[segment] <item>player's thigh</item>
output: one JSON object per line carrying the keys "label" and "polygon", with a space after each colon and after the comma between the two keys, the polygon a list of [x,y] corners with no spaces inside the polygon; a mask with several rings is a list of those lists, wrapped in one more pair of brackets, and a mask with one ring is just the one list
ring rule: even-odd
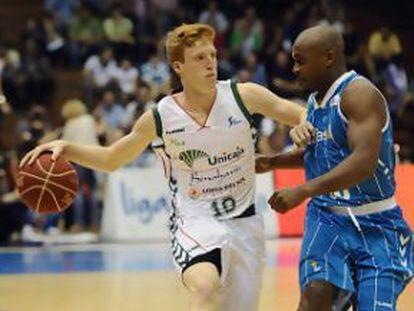
{"label": "player's thigh", "polygon": [[186,219],[183,221],[172,221],[171,229],[171,250],[175,265],[180,276],[191,266],[203,262],[209,262],[216,266],[220,275],[226,274],[222,270],[225,272],[224,265],[221,263],[226,256],[229,244],[229,238],[224,226],[214,219],[205,219],[201,218],[195,220],[191,219]]}
{"label": "player's thigh", "polygon": [[339,288],[352,292],[355,290],[351,276],[350,257],[350,252],[338,229],[332,224],[326,222],[322,217],[316,217],[308,215],[305,227],[305,232],[302,244],[299,272],[300,286],[302,291],[313,281],[317,281],[322,280],[332,284]]}
{"label": "player's thigh", "polygon": [[223,310],[228,310],[251,311],[257,310],[259,301],[262,284],[262,277],[265,260],[265,242],[262,215],[259,214],[254,216],[232,220],[227,223],[227,228],[231,238],[231,252],[228,265],[229,267],[222,289],[223,299]]}

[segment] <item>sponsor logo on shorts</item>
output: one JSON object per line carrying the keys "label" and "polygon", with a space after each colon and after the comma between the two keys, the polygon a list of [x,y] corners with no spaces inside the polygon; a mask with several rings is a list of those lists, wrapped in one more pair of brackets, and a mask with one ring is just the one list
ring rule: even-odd
{"label": "sponsor logo on shorts", "polygon": [[392,309],[393,309],[393,304],[388,302],[378,301],[376,299],[375,304],[376,306],[381,307]]}
{"label": "sponsor logo on shorts", "polygon": [[311,265],[312,267],[314,272],[318,272],[323,268],[317,263],[319,262],[313,261],[312,260]]}
{"label": "sponsor logo on shorts", "polygon": [[400,257],[401,265],[406,268],[407,268],[408,263],[407,260],[407,247],[408,243],[410,240],[410,236],[405,236],[402,234],[400,234],[399,239],[400,244],[399,249],[398,247]]}

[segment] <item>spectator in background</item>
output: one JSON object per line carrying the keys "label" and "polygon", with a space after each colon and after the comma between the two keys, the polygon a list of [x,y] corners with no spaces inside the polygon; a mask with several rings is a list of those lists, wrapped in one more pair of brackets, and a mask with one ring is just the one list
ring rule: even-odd
{"label": "spectator in background", "polygon": [[38,46],[43,47],[45,43],[46,37],[45,31],[38,19],[34,17],[29,17],[26,23],[25,29],[23,30],[22,37],[22,41],[25,42],[29,40],[31,40],[35,41],[38,45]]}
{"label": "spectator in background", "polygon": [[97,51],[103,40],[103,31],[101,22],[86,5],[82,5],[72,17],[68,25],[70,42],[71,57],[72,65],[78,67],[85,58],[91,54]]}
{"label": "spectator in background", "polygon": [[346,57],[347,67],[354,70],[363,75],[369,77],[373,78],[373,69],[372,64],[369,57],[366,44],[362,39],[360,35],[355,29],[351,22],[347,21],[345,25],[343,36],[345,44],[345,53]]}
{"label": "spectator in background", "polygon": [[150,86],[154,98],[161,94],[166,92],[169,87],[170,73],[169,65],[163,60],[159,53],[155,53],[150,57],[149,61],[143,64],[140,69],[141,75],[141,79]]}
{"label": "spectator in background", "polygon": [[211,0],[208,2],[207,9],[201,12],[198,21],[201,23],[207,24],[213,27],[216,31],[215,45],[219,53],[224,47],[225,42],[224,42],[227,29],[228,29],[229,23],[227,18],[224,13],[218,10],[217,4],[217,0]]}
{"label": "spectator in background", "polygon": [[142,63],[148,60],[150,54],[157,45],[159,40],[163,35],[159,26],[157,23],[157,12],[154,7],[149,1],[139,0],[133,0],[134,3],[133,8],[133,12],[136,18],[135,21],[135,35],[137,48],[134,54],[138,63]]}
{"label": "spectator in background", "polygon": [[95,122],[92,115],[88,113],[86,106],[80,100],[74,99],[66,102],[63,106],[61,111],[61,115],[65,123],[62,129],[62,139],[74,142],[85,144],[98,145],[98,141],[96,133]]}
{"label": "spectator in background", "polygon": [[19,124],[22,146],[21,144],[20,148],[25,150],[29,150],[41,143],[42,143],[45,136],[48,136],[51,131],[51,127],[49,119],[47,115],[47,111],[45,107],[40,105],[35,105],[29,109],[27,119],[24,120]]}
{"label": "spectator in background", "polygon": [[88,58],[84,66],[83,72],[85,85],[85,97],[87,100],[87,104],[91,107],[97,94],[105,88],[109,86],[114,80],[116,76],[118,71],[118,67],[114,57],[112,48],[108,46],[104,46],[100,51],[99,55],[93,55]]}
{"label": "spectator in background", "polygon": [[41,50],[36,41],[28,39],[25,43],[25,48],[22,60],[22,64],[23,74],[25,75],[26,83],[26,89],[29,99],[29,103],[46,104],[51,104],[55,88],[52,69],[50,63],[45,55],[41,54]]}
{"label": "spectator in background", "polygon": [[251,78],[251,82],[254,82],[260,84],[264,86],[267,86],[267,80],[266,75],[265,68],[263,64],[258,62],[258,57],[256,53],[252,52],[247,56],[245,67],[249,71]]}
{"label": "spectator in background", "polygon": [[343,34],[345,30],[344,19],[344,9],[339,3],[333,4],[332,4],[325,0],[321,0],[321,10],[322,15],[318,22],[319,26],[320,25],[330,26],[334,28],[341,34]]}
{"label": "spectator in background", "polygon": [[180,7],[179,0],[151,0],[147,2],[150,2],[156,12],[155,18],[155,22],[159,25],[156,27],[160,30],[160,34],[164,34],[175,25],[181,24],[183,20],[183,16],[186,10],[182,7]]}
{"label": "spectator in background", "polygon": [[251,80],[251,73],[245,68],[238,71],[235,79],[240,83],[244,83],[252,81]]}
{"label": "spectator in background", "polygon": [[226,49],[222,49],[218,54],[218,62],[217,66],[218,74],[218,79],[220,80],[224,80],[232,78],[235,74],[235,68],[232,63],[230,58],[230,54],[228,50]]}
{"label": "spectator in background", "polygon": [[58,23],[61,24],[68,24],[73,15],[75,9],[79,6],[81,1],[79,0],[44,0],[45,4],[44,4],[46,9],[51,12],[54,12],[56,16],[58,19]]}
{"label": "spectator in background", "polygon": [[111,90],[108,89],[103,92],[100,103],[98,105],[95,109],[96,113],[109,128],[114,130],[122,128],[122,121],[124,118],[125,110],[116,100],[115,93]]}
{"label": "spectator in background", "polygon": [[[6,49],[2,46],[0,44],[0,81],[1,83],[1,77],[3,72],[4,64],[5,66]],[[0,92],[2,89],[2,85],[0,84]]]}
{"label": "spectator in background", "polygon": [[136,68],[132,66],[132,61],[126,57],[121,60],[120,66],[116,70],[115,75],[115,79],[118,83],[122,94],[122,100],[127,101],[135,93],[139,78],[139,73]]}
{"label": "spectator in background", "polygon": [[67,63],[65,59],[65,41],[62,34],[59,32],[58,27],[54,19],[51,15],[47,15],[42,21],[45,32],[45,50],[47,55],[51,61],[52,65],[62,65]]}
{"label": "spectator in background", "polygon": [[15,157],[14,152],[2,152],[0,155],[0,246],[7,246],[13,243],[13,233],[17,233],[21,231],[24,225],[27,209],[21,201],[15,189],[14,175],[12,162]]}
{"label": "spectator in background", "polygon": [[8,100],[12,105],[15,110],[20,110],[25,109],[29,100],[28,95],[26,91],[26,85],[27,81],[26,76],[23,71],[20,54],[17,50],[11,49],[6,51],[2,73],[3,91]]}
{"label": "spectator in background", "polygon": [[285,51],[281,50],[275,53],[271,63],[267,67],[268,70],[267,75],[271,90],[282,97],[289,98],[298,98],[301,94],[301,89],[297,83],[296,84],[296,79],[292,71],[292,67],[289,61],[289,55]]}
{"label": "spectator in background", "polygon": [[268,43],[267,41],[265,52],[266,58],[266,63],[270,63],[273,62],[274,55],[278,52],[278,51],[283,49],[283,28],[281,25],[277,25],[273,27],[271,34],[272,35],[267,38]]}
{"label": "spectator in background", "polygon": [[1,77],[0,79],[0,121],[1,121],[3,116],[8,115],[9,115],[13,112],[12,108],[9,103],[7,99],[4,97],[3,92],[1,89]]}
{"label": "spectator in background", "polygon": [[406,70],[404,64],[402,56],[400,55],[394,57],[385,69],[383,73],[383,77],[385,84],[385,94],[387,98],[391,116],[394,124],[398,123],[398,118],[401,117],[408,102],[412,101],[413,97],[409,90],[408,78]]}
{"label": "spectator in background", "polygon": [[150,109],[156,105],[151,96],[151,92],[150,88],[147,84],[143,83],[135,90],[135,97],[126,105],[125,110],[124,116],[121,123],[122,123],[123,132],[127,134],[131,130],[133,125],[136,121],[145,111]]}
{"label": "spectator in background", "polygon": [[256,13],[254,7],[249,7],[246,11],[245,16],[241,19],[236,22],[235,26],[231,35],[230,42],[230,47],[234,60],[239,63],[245,61],[252,51],[253,52],[260,53],[262,49],[264,41],[263,24],[261,19],[257,18]]}
{"label": "spectator in background", "polygon": [[375,67],[374,71],[376,75],[380,75],[382,70],[383,70],[393,57],[398,55],[402,53],[402,50],[400,40],[397,34],[392,32],[388,27],[384,26],[378,30],[372,33],[369,38],[368,45],[368,49],[369,53],[373,60]]}
{"label": "spectator in background", "polygon": [[282,22],[283,27],[282,46],[284,51],[290,53],[293,43],[294,40],[297,36],[301,30],[301,26],[299,20],[298,22],[297,12],[298,11],[293,8],[288,8],[285,13],[283,17],[283,24]]}
{"label": "spectator in background", "polygon": [[106,39],[108,40],[112,47],[115,52],[115,55],[118,60],[124,57],[133,57],[133,48],[135,41],[133,34],[133,24],[131,20],[125,16],[124,16],[120,5],[114,5],[111,11],[110,17],[106,18],[104,21],[103,26]]}
{"label": "spectator in background", "polygon": [[[95,177],[93,171],[79,165],[75,165],[79,180],[79,190],[73,204],[74,209],[68,209],[65,213],[65,226],[72,231],[79,231],[90,228],[93,224],[95,227],[98,223],[98,207],[95,198]],[[62,139],[67,141],[91,145],[99,145],[98,140],[95,122],[92,116],[88,113],[85,105],[79,100],[69,100],[63,105],[61,114],[65,122],[62,131]]]}

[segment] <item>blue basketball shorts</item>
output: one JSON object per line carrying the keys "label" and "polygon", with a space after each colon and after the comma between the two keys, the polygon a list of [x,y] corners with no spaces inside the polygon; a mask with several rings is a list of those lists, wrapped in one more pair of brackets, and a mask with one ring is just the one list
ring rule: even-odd
{"label": "blue basketball shorts", "polygon": [[413,247],[414,247],[412,231],[403,219],[401,210],[398,206],[382,212],[359,216],[355,216],[359,227],[352,220],[349,215],[338,215],[310,203],[308,207],[305,223],[305,231],[302,245],[300,261],[300,284],[302,292],[312,280],[324,280],[339,288],[353,293],[353,299],[358,311],[378,310],[396,310],[396,303],[398,297],[413,276],[414,270]]}

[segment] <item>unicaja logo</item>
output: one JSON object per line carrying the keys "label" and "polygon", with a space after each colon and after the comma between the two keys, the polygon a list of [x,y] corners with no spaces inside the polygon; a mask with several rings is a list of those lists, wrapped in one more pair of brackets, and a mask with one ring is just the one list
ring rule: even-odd
{"label": "unicaja logo", "polygon": [[224,163],[238,158],[243,154],[244,154],[244,150],[243,148],[238,146],[236,149],[236,151],[228,153],[226,152],[219,156],[209,157],[208,161],[211,166],[218,164]]}
{"label": "unicaja logo", "polygon": [[200,150],[192,149],[191,150],[187,150],[180,153],[179,156],[179,160],[180,160],[186,163],[188,167],[192,168],[194,164],[195,161],[202,158],[207,158],[210,156],[205,152]]}

